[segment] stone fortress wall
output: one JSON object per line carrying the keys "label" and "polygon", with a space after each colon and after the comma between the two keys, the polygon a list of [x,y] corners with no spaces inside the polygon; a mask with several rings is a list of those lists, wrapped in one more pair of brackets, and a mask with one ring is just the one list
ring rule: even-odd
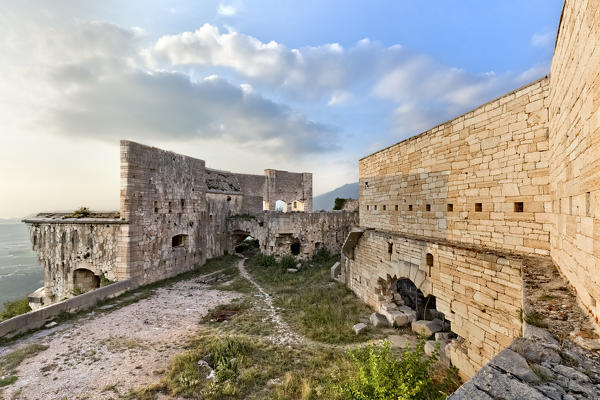
{"label": "stone fortress wall", "polygon": [[564,4],[551,68],[549,144],[550,150],[550,171],[549,188],[552,204],[551,224],[549,224],[551,251],[551,257],[574,288],[584,306],[590,311],[597,321],[600,316],[600,122],[600,3],[593,1],[567,0]]}
{"label": "stone fortress wall", "polygon": [[[205,161],[129,141],[121,141],[121,185],[119,218],[94,218],[72,218],[68,215],[47,213],[24,220],[30,227],[33,246],[45,271],[44,288],[29,296],[30,302],[37,307],[61,300],[72,295],[79,290],[98,288],[103,279],[113,281],[130,280],[134,287],[170,277],[201,265],[208,259],[233,251],[238,243],[250,234],[259,240],[265,252],[279,256],[297,251],[299,258],[308,258],[321,246],[335,253],[339,251],[351,224],[357,224],[357,213],[322,213],[294,212],[289,213],[262,211],[274,207],[277,200],[284,201],[288,211],[303,211],[305,207],[312,207],[312,174],[291,172],[269,169],[262,175],[239,174],[206,168]],[[247,220],[241,232],[233,221]]]}
{"label": "stone fortress wall", "polygon": [[343,277],[350,288],[376,309],[382,309],[390,300],[395,281],[408,277],[427,296],[435,296],[437,306],[460,339],[450,351],[451,360],[464,377],[469,377],[521,333],[522,273],[528,262],[552,260],[574,289],[583,304],[598,321],[600,234],[600,174],[597,167],[600,155],[600,6],[592,1],[568,0],[564,4],[550,76],[518,89],[439,126],[359,160],[360,196],[360,226],[350,233],[344,245]]}

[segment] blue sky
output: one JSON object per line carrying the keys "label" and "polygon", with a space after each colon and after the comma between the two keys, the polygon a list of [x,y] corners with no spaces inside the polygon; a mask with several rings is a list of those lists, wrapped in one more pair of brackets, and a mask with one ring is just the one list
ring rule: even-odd
{"label": "blue sky", "polygon": [[264,1],[79,1],[71,0],[11,2],[0,0],[0,49],[4,60],[0,67],[0,124],[5,127],[0,135],[0,179],[8,196],[0,197],[0,217],[20,216],[40,210],[75,208],[84,204],[101,210],[118,208],[118,139],[127,138],[204,159],[210,167],[255,173],[271,168],[314,172],[315,195],[357,179],[357,159],[378,149],[418,133],[548,73],[562,4],[561,0],[491,1]]}

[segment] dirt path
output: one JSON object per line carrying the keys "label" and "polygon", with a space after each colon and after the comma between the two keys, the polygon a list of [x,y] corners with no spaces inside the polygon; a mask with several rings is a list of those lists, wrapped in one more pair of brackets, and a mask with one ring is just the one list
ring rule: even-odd
{"label": "dirt path", "polygon": [[70,325],[61,325],[50,335],[24,339],[12,345],[7,349],[0,349],[0,353],[5,353],[32,342],[47,345],[48,349],[24,361],[17,370],[18,380],[0,392],[6,399],[48,400],[55,399],[105,399],[118,398],[133,389],[158,382],[162,373],[167,370],[171,357],[180,352],[187,339],[197,331],[199,321],[211,309],[220,304],[228,303],[241,294],[213,290],[196,279],[178,282],[171,286],[157,289],[150,297],[110,312],[96,313],[80,319]]}
{"label": "dirt path", "polygon": [[305,342],[307,339],[295,332],[291,330],[289,326],[284,321],[273,305],[272,298],[253,278],[248,272],[245,267],[246,258],[241,258],[237,265],[241,276],[250,282],[259,292],[267,307],[267,311],[272,322],[275,324],[277,333],[269,337],[269,339],[278,344],[299,344]]}

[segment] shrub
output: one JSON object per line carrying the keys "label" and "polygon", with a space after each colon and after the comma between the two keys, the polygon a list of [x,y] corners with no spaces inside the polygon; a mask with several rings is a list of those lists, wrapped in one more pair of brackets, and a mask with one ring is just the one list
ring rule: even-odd
{"label": "shrub", "polygon": [[80,207],[79,209],[73,212],[72,217],[75,218],[84,218],[90,216],[91,212],[88,207]]}
{"label": "shrub", "polygon": [[363,400],[386,400],[390,399],[407,400],[422,400],[443,399],[447,397],[433,381],[432,377],[434,365],[438,357],[437,349],[430,357],[425,356],[424,349],[426,338],[421,337],[413,351],[407,346],[400,360],[396,359],[392,353],[389,340],[380,344],[374,343],[364,347],[349,351],[349,356],[358,371],[357,376],[349,376],[346,382],[340,386],[340,390],[350,399]]}
{"label": "shrub", "polygon": [[344,206],[347,199],[343,198],[336,198],[334,201],[334,205],[333,210],[342,210]]}
{"label": "shrub", "polygon": [[322,247],[316,251],[313,256],[312,260],[314,263],[318,263],[327,262],[332,258],[332,256],[328,249],[324,247]]}
{"label": "shrub", "polygon": [[279,265],[284,269],[291,268],[295,268],[297,263],[295,256],[291,255],[292,254],[288,254],[283,256],[282,256],[279,262]]}
{"label": "shrub", "polygon": [[27,298],[23,298],[15,301],[8,301],[4,303],[4,310],[0,314],[0,322],[11,318],[31,311]]}
{"label": "shrub", "polygon": [[261,266],[266,268],[275,266],[277,263],[274,256],[270,255],[266,255],[261,253],[256,256],[255,261],[257,265]]}

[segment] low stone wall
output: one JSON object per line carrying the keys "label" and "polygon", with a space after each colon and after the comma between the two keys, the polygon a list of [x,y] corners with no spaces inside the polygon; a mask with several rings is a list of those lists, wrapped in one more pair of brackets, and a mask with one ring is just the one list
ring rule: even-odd
{"label": "low stone wall", "polygon": [[227,230],[231,236],[231,246],[230,251],[234,251],[235,245],[246,236],[250,235],[259,241],[261,251],[265,254],[280,256],[292,253],[297,250],[296,256],[301,259],[310,258],[319,248],[325,248],[334,253],[339,253],[346,237],[352,226],[358,224],[358,212],[339,211],[310,213],[298,212],[289,213],[275,212],[267,212],[252,216],[235,216],[228,219]]}
{"label": "low stone wall", "polygon": [[0,337],[11,337],[29,330],[41,327],[55,317],[64,312],[74,312],[92,307],[102,300],[117,296],[132,288],[130,280],[123,280],[89,292],[71,298],[31,312],[17,316],[5,321],[0,322]]}

